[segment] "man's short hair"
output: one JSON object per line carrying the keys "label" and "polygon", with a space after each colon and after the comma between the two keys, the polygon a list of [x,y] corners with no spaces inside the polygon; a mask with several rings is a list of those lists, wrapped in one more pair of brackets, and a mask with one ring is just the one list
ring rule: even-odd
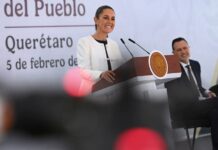
{"label": "man's short hair", "polygon": [[182,37],[177,37],[179,38],[175,38],[172,42],[172,48],[174,51],[174,45],[176,42],[185,41],[187,43],[188,43],[186,39]]}

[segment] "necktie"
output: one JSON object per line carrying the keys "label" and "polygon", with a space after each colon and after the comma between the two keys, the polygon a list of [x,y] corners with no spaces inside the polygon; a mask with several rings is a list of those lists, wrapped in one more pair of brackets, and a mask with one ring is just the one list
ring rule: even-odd
{"label": "necktie", "polygon": [[197,86],[194,79],[193,74],[192,76],[190,65],[187,65],[186,67],[188,71],[188,74],[190,82],[193,88],[196,92],[198,95],[199,97],[200,95],[200,94]]}

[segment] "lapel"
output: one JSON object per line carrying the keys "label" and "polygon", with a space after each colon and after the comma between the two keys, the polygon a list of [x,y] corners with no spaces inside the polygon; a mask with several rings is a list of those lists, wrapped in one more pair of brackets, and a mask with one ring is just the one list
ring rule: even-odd
{"label": "lapel", "polygon": [[191,60],[190,59],[190,64],[193,72],[195,76],[197,83],[199,87],[201,86],[200,77],[200,73],[198,72],[200,72],[198,67],[196,63],[195,63]]}
{"label": "lapel", "polygon": [[193,86],[192,86],[190,81],[183,67],[181,66],[182,73],[181,77],[182,83],[180,84],[184,85],[184,88],[183,88],[186,92],[186,94],[190,95],[196,98],[197,100],[198,98],[198,92],[195,87],[194,89]]}

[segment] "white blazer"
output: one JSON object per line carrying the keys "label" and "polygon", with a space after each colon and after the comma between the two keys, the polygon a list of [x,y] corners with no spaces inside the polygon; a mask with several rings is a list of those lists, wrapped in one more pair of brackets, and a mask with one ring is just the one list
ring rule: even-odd
{"label": "white blazer", "polygon": [[[77,47],[77,52],[78,66],[83,69],[84,69],[90,74],[93,81],[95,82],[99,80],[100,78],[100,74],[105,71],[108,70],[107,60],[105,50],[104,44],[97,42],[91,35],[89,36],[84,37],[80,39],[79,39]],[[107,41],[107,45],[106,45],[109,58],[110,58],[112,69],[113,70],[120,66],[124,61],[117,43],[111,39],[108,38]]]}

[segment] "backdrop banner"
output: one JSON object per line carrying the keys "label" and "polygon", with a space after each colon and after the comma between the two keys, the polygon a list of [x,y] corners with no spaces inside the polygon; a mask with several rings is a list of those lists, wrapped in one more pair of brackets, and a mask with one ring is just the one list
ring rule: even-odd
{"label": "backdrop banner", "polygon": [[191,58],[198,60],[201,64],[202,68],[202,78],[204,86],[209,87],[214,73],[214,69],[218,58],[217,52],[218,48],[218,18],[218,1],[212,0],[210,2],[202,1],[198,2],[187,0],[181,1],[177,0],[173,1],[169,0],[162,1],[160,0],[156,1],[140,0],[135,1],[121,0],[106,0],[102,2],[101,0],[15,0],[0,0],[0,11],[0,53],[1,57],[0,62],[0,87],[6,87],[11,90],[17,91],[36,90],[57,90],[62,89],[63,79],[67,71],[77,65],[76,50],[76,45],[79,38],[95,33],[94,20],[95,10],[102,5],[109,5],[114,8],[116,15],[116,26],[114,32],[108,36],[118,42],[124,56],[127,60],[131,57],[120,41],[122,37],[135,57],[149,55],[141,50],[135,45],[129,42],[128,38],[135,40],[148,51],[157,50],[161,51],[165,55],[172,54],[171,41],[175,38],[180,36],[186,38],[189,42],[191,50]]}

